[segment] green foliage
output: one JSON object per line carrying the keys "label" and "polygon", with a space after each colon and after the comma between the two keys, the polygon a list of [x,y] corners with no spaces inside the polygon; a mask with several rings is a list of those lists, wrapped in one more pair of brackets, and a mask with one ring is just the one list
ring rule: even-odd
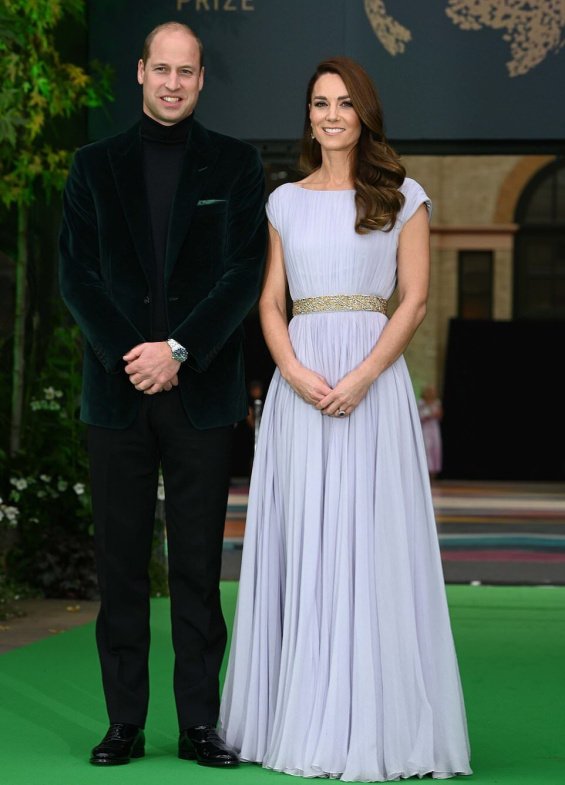
{"label": "green foliage", "polygon": [[24,581],[47,598],[84,599],[92,600],[98,598],[98,587],[95,568],[93,539],[80,532],[71,532],[65,527],[52,527],[39,533],[32,543],[36,546],[33,551],[28,547],[29,543],[23,537],[11,551],[7,560],[8,573],[13,580]]}
{"label": "green foliage", "polygon": [[28,586],[19,584],[10,579],[8,579],[4,573],[0,571],[0,622],[8,621],[25,616],[25,612],[19,606],[19,600],[31,597],[35,597],[36,593],[30,590]]}
{"label": "green foliage", "polygon": [[162,476],[160,476],[159,483],[158,497],[152,547],[152,556],[149,567],[149,574],[151,590],[151,595],[157,597],[169,596],[167,557],[167,547],[165,517],[164,502],[164,487],[162,481]]}
{"label": "green foliage", "polygon": [[21,450],[12,458],[4,457],[3,471],[4,487],[0,488],[0,496],[3,500],[4,516],[0,526],[15,528],[18,536],[6,559],[8,573],[13,579],[28,583],[47,596],[75,598],[92,598],[97,594],[93,550],[87,457],[84,443],[85,430],[78,418],[81,384],[82,340],[77,326],[58,325],[54,329],[47,350],[43,369],[33,383]]}
{"label": "green foliage", "polygon": [[69,15],[82,22],[84,14],[84,0],[0,0],[0,67],[3,78],[0,88],[0,202],[9,207],[15,204],[17,216],[15,267],[15,301],[12,357],[12,397],[10,421],[10,454],[15,456],[21,450],[23,407],[30,374],[26,369],[27,327],[27,287],[29,244],[29,216],[31,204],[63,188],[72,151],[56,143],[60,122],[87,107],[98,106],[110,98],[110,71],[98,65],[96,76],[89,75],[80,65],[63,62],[57,47],[56,31],[63,18]]}
{"label": "green foliage", "polygon": [[35,201],[41,191],[48,193],[62,188],[67,173],[71,152],[54,146],[50,139],[53,134],[53,122],[58,118],[66,118],[86,107],[100,106],[104,101],[111,100],[109,68],[94,64],[92,76],[78,65],[62,62],[54,40],[55,31],[63,16],[69,14],[80,20],[84,10],[84,0],[0,0],[0,67],[3,78],[0,88],[0,200],[6,205],[29,205]]}
{"label": "green foliage", "polygon": [[78,418],[81,383],[82,341],[78,327],[55,326],[49,343],[43,368],[33,383],[22,448],[18,454],[9,461],[9,495],[4,496],[19,508],[19,525],[24,519],[28,523],[43,526],[71,519],[73,529],[77,526],[89,529],[90,507],[87,491],[88,469],[84,443],[84,428]]}

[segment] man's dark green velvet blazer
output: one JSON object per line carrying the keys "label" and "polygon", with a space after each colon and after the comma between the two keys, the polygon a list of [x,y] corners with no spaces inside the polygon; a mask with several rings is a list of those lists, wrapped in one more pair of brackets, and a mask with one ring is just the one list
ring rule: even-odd
{"label": "man's dark green velvet blazer", "polygon": [[[179,370],[179,388],[184,407],[192,424],[199,429],[228,425],[246,417],[247,409],[243,359],[243,320],[258,297],[266,247],[266,222],[264,208],[264,172],[258,153],[252,145],[207,130],[195,121],[191,129],[170,218],[165,268],[165,283],[170,335],[189,350],[189,358]],[[89,424],[112,428],[125,428],[134,422],[142,396],[129,381],[122,358],[134,345],[151,340],[151,269],[153,253],[149,213],[143,176],[140,124],[123,134],[85,146],[76,152],[66,185],[60,243],[60,288],[64,300],[86,338],[81,413],[81,419]]]}

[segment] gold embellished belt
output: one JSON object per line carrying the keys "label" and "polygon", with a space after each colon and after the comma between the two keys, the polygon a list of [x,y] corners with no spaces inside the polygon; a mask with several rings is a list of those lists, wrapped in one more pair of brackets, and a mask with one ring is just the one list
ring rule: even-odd
{"label": "gold embellished belt", "polygon": [[329,295],[302,299],[294,301],[292,310],[293,316],[320,312],[343,311],[370,311],[379,312],[386,315],[387,311],[388,301],[384,298],[374,295]]}

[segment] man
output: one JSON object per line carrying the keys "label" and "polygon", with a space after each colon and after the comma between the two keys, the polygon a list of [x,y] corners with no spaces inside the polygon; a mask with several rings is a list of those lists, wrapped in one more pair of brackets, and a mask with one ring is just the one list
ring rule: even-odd
{"label": "man", "polygon": [[220,606],[219,585],[233,424],[248,414],[243,367],[241,323],[258,296],[266,242],[263,168],[253,146],[205,129],[192,117],[204,82],[202,44],[190,28],[173,22],[158,26],[147,36],[137,74],[143,93],[142,121],[124,133],[78,150],[66,185],[60,244],[60,283],[62,296],[86,338],[81,418],[87,423],[97,561],[101,598],[96,634],[110,727],[102,742],[92,750],[91,764],[120,765],[144,754],[144,729],[148,702],[149,584],[148,574],[159,468],[165,482],[172,630],[175,658],[174,690],[180,730],[179,757],[214,766],[237,766],[238,758],[215,733],[219,704],[219,671],[226,643],[226,629]]}

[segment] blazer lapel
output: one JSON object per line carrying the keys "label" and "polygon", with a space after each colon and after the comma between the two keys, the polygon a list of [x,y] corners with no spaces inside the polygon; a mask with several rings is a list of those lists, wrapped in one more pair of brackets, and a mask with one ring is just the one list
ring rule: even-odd
{"label": "blazer lapel", "polygon": [[120,198],[130,233],[139,258],[144,269],[148,281],[150,281],[154,255],[149,213],[144,180],[140,128],[138,123],[121,137],[119,145],[109,149],[108,153],[116,187]]}
{"label": "blazer lapel", "polygon": [[165,280],[168,281],[177,259],[190,226],[192,215],[204,186],[213,163],[219,154],[218,149],[212,145],[208,132],[198,122],[194,121],[190,134],[175,196],[173,202],[169,223],[165,268]]}

